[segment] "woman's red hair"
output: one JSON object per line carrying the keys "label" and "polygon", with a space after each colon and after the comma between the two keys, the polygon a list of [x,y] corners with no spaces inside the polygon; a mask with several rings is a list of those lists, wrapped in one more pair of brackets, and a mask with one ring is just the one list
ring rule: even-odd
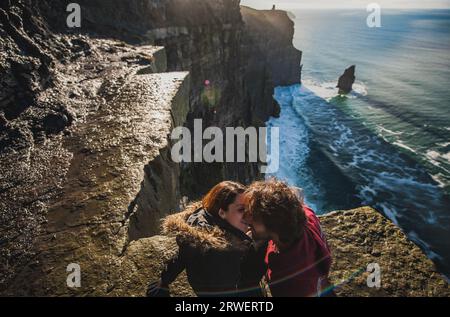
{"label": "woman's red hair", "polygon": [[247,187],[239,183],[230,181],[225,181],[220,183],[215,186],[206,194],[202,200],[203,207],[211,214],[218,217],[219,210],[222,209],[225,211],[227,211],[230,204],[231,204],[235,201],[237,196],[244,193]]}

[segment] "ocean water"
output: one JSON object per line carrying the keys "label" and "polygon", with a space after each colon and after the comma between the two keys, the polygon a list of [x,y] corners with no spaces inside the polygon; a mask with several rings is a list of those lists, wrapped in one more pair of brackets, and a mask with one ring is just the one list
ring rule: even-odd
{"label": "ocean water", "polygon": [[[282,108],[281,118],[269,120],[268,126],[280,126],[280,170],[274,175],[304,189],[306,200],[319,214],[366,205],[372,206],[388,217],[396,224],[437,263],[443,273],[450,275],[450,10],[402,11],[382,11],[382,28],[369,28],[366,24],[367,12],[350,10],[326,11],[322,10],[294,11],[296,28],[294,45],[303,52],[303,84],[276,88],[275,96]],[[356,65],[356,82],[353,92],[347,96],[339,96],[336,87],[338,78],[349,65]]]}

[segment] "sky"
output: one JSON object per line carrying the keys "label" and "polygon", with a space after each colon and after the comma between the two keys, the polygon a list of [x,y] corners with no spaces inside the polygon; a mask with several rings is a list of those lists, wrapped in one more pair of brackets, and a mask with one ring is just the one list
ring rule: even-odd
{"label": "sky", "polygon": [[241,4],[244,5],[250,6],[257,9],[271,9],[273,4],[277,4],[277,8],[286,10],[293,9],[306,9],[310,8],[317,9],[354,8],[366,8],[369,3],[377,3],[383,8],[389,9],[392,8],[411,9],[418,8],[429,8],[450,9],[450,0],[241,0]]}

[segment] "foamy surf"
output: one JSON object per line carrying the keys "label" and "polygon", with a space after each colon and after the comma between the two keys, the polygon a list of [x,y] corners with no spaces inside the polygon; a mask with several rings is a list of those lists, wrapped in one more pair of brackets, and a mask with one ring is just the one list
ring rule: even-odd
{"label": "foamy surf", "polygon": [[[336,86],[336,82],[324,82],[320,83],[312,79],[303,79],[302,83],[302,87],[310,91],[315,95],[325,100],[329,101],[333,98],[339,96],[339,90]],[[365,84],[360,81],[356,81],[353,86],[353,91],[346,95],[347,98],[357,98],[361,96],[365,96],[368,94],[368,90]]]}
{"label": "foamy surf", "polygon": [[403,143],[401,142],[403,141],[398,141],[391,143],[401,148],[411,152],[415,154],[417,154],[416,150],[415,150],[408,146]]}

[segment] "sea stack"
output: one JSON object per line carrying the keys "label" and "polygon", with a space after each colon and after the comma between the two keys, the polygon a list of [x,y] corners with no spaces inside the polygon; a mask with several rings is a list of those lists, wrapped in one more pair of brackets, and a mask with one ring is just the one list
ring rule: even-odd
{"label": "sea stack", "polygon": [[339,94],[347,94],[351,92],[352,90],[352,85],[354,84],[355,80],[355,69],[356,67],[354,64],[345,70],[344,74],[339,78],[337,88],[339,88]]}

